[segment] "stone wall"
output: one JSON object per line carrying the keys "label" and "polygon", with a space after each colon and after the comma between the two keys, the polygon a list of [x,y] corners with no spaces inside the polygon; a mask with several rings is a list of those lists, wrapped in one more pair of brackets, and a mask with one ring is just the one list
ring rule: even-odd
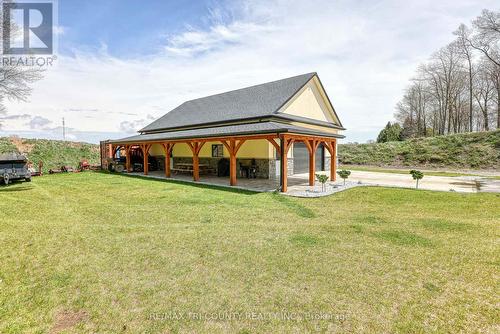
{"label": "stone wall", "polygon": [[277,170],[279,167],[279,160],[271,159],[270,158],[268,162],[269,168],[269,179],[273,179],[274,180],[279,178],[279,171]]}
{"label": "stone wall", "polygon": [[324,170],[326,171],[330,171],[331,161],[331,157],[327,156],[325,156],[324,166]]}
{"label": "stone wall", "polygon": [[[270,179],[279,179],[280,177],[280,172],[279,170],[277,171],[278,168],[281,168],[281,160],[277,159],[270,159],[269,162],[269,171]],[[293,158],[288,158],[287,161],[287,175],[289,176],[293,175]]]}
{"label": "stone wall", "polygon": [[288,158],[287,161],[287,171],[288,171],[287,175],[289,176],[293,175],[294,167],[293,158]]}

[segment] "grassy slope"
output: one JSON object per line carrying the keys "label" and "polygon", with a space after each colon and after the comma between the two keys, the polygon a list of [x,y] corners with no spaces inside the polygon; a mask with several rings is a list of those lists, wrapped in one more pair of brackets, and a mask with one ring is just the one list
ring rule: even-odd
{"label": "grassy slope", "polygon": [[10,152],[16,150],[22,153],[27,153],[28,159],[37,167],[40,160],[44,162],[43,168],[45,172],[51,169],[58,169],[63,165],[67,165],[76,168],[82,159],[87,159],[92,164],[99,164],[99,146],[94,144],[42,139],[8,138],[0,138],[0,153]]}
{"label": "grassy slope", "polygon": [[14,152],[18,152],[18,151],[15,145],[13,145],[13,144],[9,138],[5,137],[0,137],[0,153],[7,153]]}
{"label": "grassy slope", "polygon": [[496,131],[479,133],[461,134],[417,139],[401,142],[394,142],[375,144],[345,144],[339,145],[339,164],[379,165],[388,166],[410,166],[464,168],[500,168],[500,130]]}
{"label": "grassy slope", "polygon": [[[296,199],[274,194],[250,194],[100,173],[52,175],[36,179],[30,184],[18,184],[0,189],[0,305],[0,333],[46,332],[64,320],[77,318],[82,320],[67,331],[77,333],[100,332],[150,333],[181,332],[339,332],[493,332],[499,321],[497,305],[500,251],[498,243],[500,207],[498,194],[465,194],[377,188],[358,188],[320,199]],[[171,320],[151,319],[150,314],[177,312],[282,312],[333,314],[334,320],[295,321],[242,319],[238,321]]]}

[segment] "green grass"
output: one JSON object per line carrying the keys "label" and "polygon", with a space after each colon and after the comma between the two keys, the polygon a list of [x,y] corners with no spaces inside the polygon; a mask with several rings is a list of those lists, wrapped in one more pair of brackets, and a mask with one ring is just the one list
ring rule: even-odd
{"label": "green grass", "polygon": [[500,130],[495,131],[460,134],[422,138],[418,138],[400,142],[375,143],[371,144],[342,144],[338,146],[339,164],[354,165],[364,165],[394,167],[403,167],[407,166],[424,168],[441,167],[459,169],[465,168],[470,169],[480,169],[485,168],[500,169]]}
{"label": "green grass", "polygon": [[0,188],[0,333],[41,333],[61,331],[67,333],[254,333],[317,332],[430,333],[495,332],[500,320],[498,309],[500,253],[499,238],[500,196],[496,194],[465,194],[368,187],[357,188],[319,199],[291,198],[272,193],[258,194],[99,173],[47,175],[29,182]]}
{"label": "green grass", "polygon": [[0,153],[19,152],[27,155],[29,161],[33,163],[34,167],[38,170],[38,162],[43,160],[43,171],[47,173],[49,169],[59,169],[63,165],[77,168],[81,159],[87,159],[90,164],[99,164],[100,157],[99,146],[94,144],[66,141],[39,139],[30,139],[14,137],[2,137],[0,140]]}

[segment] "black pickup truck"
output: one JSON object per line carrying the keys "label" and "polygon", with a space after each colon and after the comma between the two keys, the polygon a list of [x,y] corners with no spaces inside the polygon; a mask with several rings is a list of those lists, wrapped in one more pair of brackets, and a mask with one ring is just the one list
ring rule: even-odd
{"label": "black pickup truck", "polygon": [[0,183],[7,185],[13,180],[17,180],[22,179],[28,182],[32,181],[31,180],[31,174],[27,167],[27,160],[25,156],[15,153],[9,154],[0,154]]}

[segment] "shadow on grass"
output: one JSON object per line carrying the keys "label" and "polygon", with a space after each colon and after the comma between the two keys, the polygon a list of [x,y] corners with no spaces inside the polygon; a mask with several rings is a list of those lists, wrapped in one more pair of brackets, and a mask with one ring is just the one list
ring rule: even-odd
{"label": "shadow on grass", "polygon": [[435,231],[457,231],[455,232],[467,231],[475,229],[474,225],[468,223],[454,222],[442,219],[421,219],[417,222],[425,228]]}
{"label": "shadow on grass", "polygon": [[276,192],[272,193],[272,198],[276,201],[282,204],[293,211],[299,216],[305,218],[314,218],[317,216],[316,215],[313,210],[310,209],[302,205],[296,201],[286,196],[280,194]]}
{"label": "shadow on grass", "polygon": [[363,215],[361,216],[355,216],[354,219],[357,223],[366,224],[383,224],[390,223],[386,220],[376,216],[367,215]]}
{"label": "shadow on grass", "polygon": [[126,174],[114,173],[106,171],[100,171],[97,173],[112,175],[138,179],[137,178],[150,181],[167,183],[184,185],[196,188],[206,189],[236,193],[244,195],[255,195],[261,192],[256,191],[238,188],[231,188],[224,186],[218,185],[204,184],[194,183],[187,181],[172,179],[161,179],[150,177],[138,175],[130,175]]}
{"label": "shadow on grass", "polygon": [[397,245],[404,246],[416,246],[431,247],[435,245],[432,240],[425,238],[416,234],[403,231],[391,230],[387,230],[385,231],[375,232],[373,235],[378,238],[385,240]]}
{"label": "shadow on grass", "polygon": [[292,243],[301,246],[312,246],[318,243],[318,238],[315,237],[310,235],[300,234],[298,234],[293,236],[288,240]]}
{"label": "shadow on grass", "polygon": [[34,188],[32,186],[28,186],[24,185],[16,187],[15,184],[14,185],[4,186],[6,185],[1,185],[0,188],[0,193],[12,192],[16,192],[27,191],[31,190]]}

